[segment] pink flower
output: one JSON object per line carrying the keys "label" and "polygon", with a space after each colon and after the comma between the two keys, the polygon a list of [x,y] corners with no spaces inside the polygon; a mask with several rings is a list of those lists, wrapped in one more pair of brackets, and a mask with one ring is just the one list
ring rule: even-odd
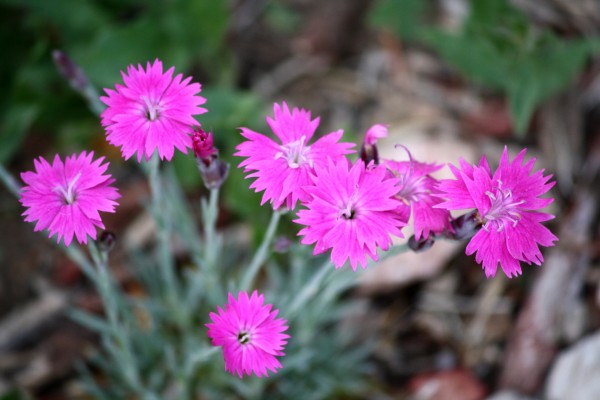
{"label": "pink flower", "polygon": [[217,306],[218,314],[210,312],[210,317],[213,322],[206,324],[213,346],[222,346],[226,371],[239,376],[255,374],[259,377],[268,376],[268,371],[275,373],[282,367],[277,357],[284,355],[284,348],[290,335],[281,333],[288,329],[285,319],[277,318],[278,310],[271,311],[272,305],[263,305],[264,296],[254,291],[250,297],[246,292],[239,292],[237,301],[232,294],[228,294],[228,303],[224,306],[225,310]]}
{"label": "pink flower", "polygon": [[436,188],[437,180],[429,175],[442,168],[442,165],[422,163],[414,160],[407,150],[411,161],[401,161],[385,160],[381,163],[399,180],[396,198],[400,200],[397,211],[403,221],[408,222],[412,212],[415,240],[427,239],[431,233],[437,234],[452,230],[450,213],[444,209],[434,207],[442,201],[433,195],[438,192]]}
{"label": "pink flower", "polygon": [[471,165],[461,159],[459,168],[450,166],[456,180],[444,180],[440,182],[439,188],[447,200],[438,206],[450,210],[475,208],[483,226],[470,241],[466,249],[467,256],[476,252],[476,261],[482,265],[487,277],[494,277],[499,263],[504,273],[509,277],[521,275],[520,261],[541,265],[543,258],[538,246],[552,246],[558,238],[540,223],[555,218],[550,214],[534,211],[545,207],[552,202],[553,198],[538,198],[553,186],[554,182],[549,182],[552,175],[543,176],[544,169],[531,174],[535,158],[523,163],[526,149],[522,150],[510,163],[506,146],[497,169],[493,174],[484,155],[478,165]]}
{"label": "pink flower", "polygon": [[101,121],[106,130],[108,142],[116,146],[120,146],[124,158],[128,159],[137,151],[137,161],[141,161],[143,154],[148,161],[157,148],[161,159],[172,160],[175,148],[186,154],[192,144],[190,136],[193,131],[192,127],[199,125],[193,116],[207,112],[200,105],[205,103],[205,99],[197,94],[202,90],[199,83],[190,83],[191,77],[183,79],[180,73],[173,78],[174,66],[163,73],[162,62],[157,59],[152,65],[148,62],[145,71],[140,64],[137,69],[132,65],[128,66],[127,74],[122,72],[124,85],[117,84],[115,90],[105,89],[107,95],[100,98],[108,107],[101,115]]}
{"label": "pink flower", "polygon": [[305,236],[301,242],[305,244],[315,243],[314,255],[332,249],[331,260],[338,269],[349,259],[353,270],[357,269],[357,262],[366,269],[367,255],[377,261],[377,247],[387,250],[392,243],[390,235],[402,237],[401,227],[405,225],[394,211],[400,202],[393,198],[397,191],[397,180],[388,177],[385,168],[378,166],[367,169],[361,159],[350,168],[348,160],[342,159],[335,162],[331,160],[324,166],[316,166],[312,185],[305,188],[310,198],[304,205],[308,208],[298,211],[298,217],[294,222],[307,226],[298,233]]}
{"label": "pink flower", "polygon": [[109,175],[104,175],[108,167],[108,163],[102,164],[103,157],[93,161],[93,153],[83,153],[67,157],[64,163],[57,154],[51,166],[42,156],[39,160],[34,160],[35,172],[25,172],[20,175],[26,185],[22,188],[20,202],[28,209],[23,213],[26,222],[38,222],[33,230],[38,231],[46,229],[50,231],[49,238],[58,233],[57,244],[64,236],[64,244],[69,247],[74,235],[79,243],[87,243],[88,234],[94,241],[96,237],[96,227],[105,229],[98,212],[113,212],[117,204],[114,200],[120,197],[116,188],[110,186],[115,180]]}
{"label": "pink flower", "polygon": [[365,135],[364,143],[368,145],[375,145],[378,139],[384,138],[388,136],[388,130],[386,126],[382,124],[375,124],[368,129]]}
{"label": "pink flower", "polygon": [[310,112],[302,109],[294,108],[291,112],[284,101],[282,108],[278,104],[274,104],[274,118],[267,117],[267,121],[275,135],[280,140],[281,144],[259,133],[254,132],[247,128],[242,128],[242,135],[249,140],[238,145],[236,156],[247,157],[238,167],[245,167],[244,172],[252,172],[245,178],[257,178],[249,187],[258,192],[264,191],[261,205],[268,201],[272,203],[274,210],[285,204],[288,209],[293,209],[298,200],[305,201],[307,197],[304,187],[311,184],[311,178],[314,168],[326,165],[328,157],[337,160],[352,152],[353,143],[337,143],[343,134],[342,129],[326,135],[309,145],[310,140],[313,136],[319,123],[319,118],[311,120]]}

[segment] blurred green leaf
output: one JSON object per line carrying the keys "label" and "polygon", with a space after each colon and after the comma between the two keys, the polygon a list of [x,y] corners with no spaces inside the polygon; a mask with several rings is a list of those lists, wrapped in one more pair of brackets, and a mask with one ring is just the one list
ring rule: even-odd
{"label": "blurred green leaf", "polygon": [[23,392],[19,389],[14,389],[16,390],[10,390],[6,392],[0,396],[0,400],[29,400],[32,398],[31,397]]}
{"label": "blurred green leaf", "polygon": [[11,157],[14,152],[18,149],[37,115],[38,115],[38,107],[34,104],[14,104],[5,112],[4,121],[0,130],[0,163],[6,163]]}
{"label": "blurred green leaf", "polygon": [[379,26],[391,26],[400,38],[425,42],[433,48],[450,64],[468,79],[483,86],[503,92],[507,95],[517,134],[521,136],[525,134],[532,114],[540,103],[566,86],[577,76],[589,56],[600,49],[598,38],[565,40],[548,31],[542,31],[531,26],[526,16],[504,0],[471,0],[470,13],[459,32],[449,32],[436,28],[428,27],[424,19],[425,2],[418,2],[385,0],[380,2],[372,16],[373,23]]}
{"label": "blurred green leaf", "polygon": [[266,4],[265,19],[268,24],[277,32],[294,33],[301,27],[302,19],[300,15],[287,4],[280,2],[272,1]]}
{"label": "blurred green leaf", "polygon": [[423,26],[423,19],[428,6],[428,1],[420,0],[381,0],[376,3],[369,15],[369,22],[374,26],[379,27],[390,28],[394,34],[405,40],[411,41],[420,37]]}

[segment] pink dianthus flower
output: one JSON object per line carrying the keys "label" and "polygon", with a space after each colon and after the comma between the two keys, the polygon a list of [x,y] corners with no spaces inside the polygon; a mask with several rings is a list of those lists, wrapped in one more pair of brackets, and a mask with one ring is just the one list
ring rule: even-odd
{"label": "pink dianthus flower", "polygon": [[34,231],[49,229],[49,238],[57,234],[57,243],[64,238],[64,244],[69,247],[74,235],[79,243],[87,243],[88,236],[96,240],[96,227],[105,229],[98,212],[113,212],[117,204],[115,200],[120,197],[116,188],[110,185],[115,181],[109,174],[104,174],[108,167],[108,163],[102,164],[103,157],[93,160],[93,153],[82,152],[78,155],[67,157],[64,163],[57,154],[50,165],[42,156],[38,160],[34,160],[35,172],[30,171],[22,173],[21,177],[27,185],[22,188],[20,202],[28,209],[23,213],[26,222],[37,222]]}
{"label": "pink dianthus flower", "polygon": [[396,198],[400,200],[397,210],[403,221],[408,222],[412,212],[415,240],[427,239],[431,233],[437,234],[452,230],[450,213],[446,210],[434,207],[442,201],[433,195],[439,191],[435,188],[438,181],[430,175],[444,166],[414,161],[409,152],[410,161],[382,160],[382,165],[386,166],[393,176],[399,180]]}
{"label": "pink dianthus flower", "polygon": [[348,160],[342,159],[335,162],[331,160],[324,166],[316,166],[312,186],[305,187],[310,199],[302,204],[308,209],[301,209],[295,222],[305,226],[298,234],[304,236],[301,241],[304,245],[315,243],[314,254],[320,254],[331,248],[331,259],[336,268],[340,268],[349,259],[352,269],[356,270],[358,263],[366,269],[367,255],[377,261],[377,247],[387,250],[392,243],[391,235],[402,237],[401,229],[405,224],[395,211],[399,202],[394,197],[397,191],[397,179],[390,178],[385,168],[381,166],[365,167],[363,160],[358,160],[350,167]]}
{"label": "pink dianthus flower", "polygon": [[267,122],[279,140],[281,144],[262,134],[253,131],[247,128],[242,128],[242,134],[247,140],[237,146],[236,156],[247,157],[238,167],[244,167],[244,172],[252,172],[245,177],[257,179],[249,186],[257,192],[264,191],[261,205],[270,200],[275,210],[284,204],[289,209],[293,209],[298,200],[303,201],[308,200],[304,187],[311,184],[311,176],[315,168],[325,166],[329,157],[334,160],[343,159],[345,154],[354,152],[349,149],[355,145],[351,143],[337,143],[343,134],[342,130],[332,132],[309,144],[319,123],[319,118],[312,120],[310,112],[303,109],[294,108],[291,112],[285,102],[282,107],[274,103],[274,118],[266,117]]}
{"label": "pink dianthus flower", "polygon": [[470,241],[466,249],[467,256],[476,253],[476,261],[482,265],[487,277],[494,277],[499,263],[508,278],[522,274],[520,262],[541,265],[543,258],[538,246],[552,246],[558,238],[540,223],[552,219],[553,215],[536,211],[545,207],[552,202],[553,198],[538,198],[553,186],[555,182],[549,182],[552,175],[543,176],[544,169],[531,173],[536,158],[532,158],[523,165],[526,149],[522,150],[511,162],[505,146],[497,169],[493,174],[484,155],[478,165],[471,165],[461,159],[459,168],[449,165],[456,179],[440,181],[438,187],[446,201],[438,206],[449,210],[470,209],[475,208],[482,227]]}
{"label": "pink dianthus flower", "polygon": [[232,294],[228,294],[228,302],[223,308],[217,307],[218,313],[210,313],[210,317],[213,322],[206,324],[208,328],[208,335],[213,345],[222,347],[226,371],[241,377],[254,373],[259,377],[268,376],[268,371],[276,373],[282,366],[277,357],[284,356],[283,350],[290,336],[284,333],[288,328],[284,319],[276,318],[278,310],[271,311],[272,305],[264,305],[264,295],[259,295],[255,290],[249,298],[247,292],[239,292],[237,301]]}
{"label": "pink dianthus flower", "polygon": [[183,78],[182,73],[173,77],[174,66],[163,73],[163,63],[157,59],[152,65],[148,62],[145,70],[140,66],[129,65],[126,73],[122,72],[124,85],[117,84],[114,89],[104,89],[107,95],[99,98],[108,106],[101,116],[101,122],[106,130],[106,137],[109,143],[120,147],[124,158],[129,159],[135,152],[139,163],[144,155],[147,161],[153,154],[157,149],[161,159],[172,160],[175,148],[186,154],[188,148],[192,147],[191,135],[195,126],[199,125],[193,116],[205,113],[206,109],[199,107],[207,100],[197,94],[201,91],[200,83],[190,83],[191,77]]}

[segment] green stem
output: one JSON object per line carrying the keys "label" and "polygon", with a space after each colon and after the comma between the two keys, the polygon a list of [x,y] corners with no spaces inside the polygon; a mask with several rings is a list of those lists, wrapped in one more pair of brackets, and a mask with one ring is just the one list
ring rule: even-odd
{"label": "green stem", "polygon": [[204,236],[204,261],[207,268],[213,270],[216,266],[216,262],[218,258],[220,250],[220,246],[219,239],[216,232],[216,227],[218,212],[219,188],[210,189],[210,194],[208,204],[203,200],[202,205]]}
{"label": "green stem", "polygon": [[324,264],[317,268],[317,272],[313,275],[312,279],[305,284],[294,298],[294,300],[290,306],[286,309],[286,316],[291,319],[295,316],[295,315],[317,292],[324,282],[326,277],[332,274],[337,270],[335,268],[328,258]]}
{"label": "green stem", "polygon": [[0,165],[0,179],[6,187],[15,197],[20,198],[20,193],[21,188],[16,180],[6,169],[1,163]]}
{"label": "green stem", "polygon": [[108,262],[107,254],[99,249],[97,245],[94,241],[89,241],[88,246],[93,261],[96,269],[96,273],[92,280],[100,295],[103,303],[106,317],[110,327],[111,335],[114,339],[119,349],[118,353],[112,355],[117,368],[120,368],[124,378],[134,392],[140,394],[143,399],[155,399],[154,395],[146,391],[143,385],[142,385],[131,344],[131,339],[126,328],[122,324],[120,316],[120,292],[114,283],[108,267]]}
{"label": "green stem", "polygon": [[95,281],[97,273],[93,266],[90,262],[88,258],[80,248],[74,245],[68,247],[60,245],[62,246],[59,246],[64,253],[76,264],[80,267],[82,271],[91,281]]}
{"label": "green stem", "polygon": [[180,313],[183,309],[180,305],[179,291],[175,274],[175,266],[170,245],[170,223],[168,218],[169,214],[168,210],[163,198],[163,187],[160,176],[158,155],[154,154],[148,164],[149,169],[148,174],[152,197],[151,204],[152,213],[157,225],[157,236],[159,256],[159,268],[165,285],[166,293],[166,299],[170,309],[175,311],[176,320],[181,321],[181,317]]}
{"label": "green stem", "polygon": [[[327,279],[336,273],[336,269],[331,263],[329,257],[322,266],[318,267],[317,271],[313,276],[310,281],[303,285],[299,292],[294,296],[294,300],[286,311],[286,316],[291,319],[312,299],[315,294],[319,293],[319,289],[324,286]],[[382,254],[377,262],[380,262],[392,256],[405,252],[410,249],[406,243],[405,243],[393,247],[386,252]],[[368,264],[376,263],[374,261]],[[341,287],[349,287],[345,285]]]}
{"label": "green stem", "polygon": [[377,261],[373,263],[378,263],[383,261],[389,258],[394,256],[408,251],[411,250],[408,246],[408,245],[407,241],[406,243],[399,244],[392,247],[387,251],[381,255],[379,257],[378,261]]}
{"label": "green stem", "polygon": [[265,235],[262,242],[254,256],[241,281],[240,290],[245,291],[249,290],[260,268],[267,258],[269,247],[272,241],[278,225],[281,216],[281,212],[277,210],[274,210]]}

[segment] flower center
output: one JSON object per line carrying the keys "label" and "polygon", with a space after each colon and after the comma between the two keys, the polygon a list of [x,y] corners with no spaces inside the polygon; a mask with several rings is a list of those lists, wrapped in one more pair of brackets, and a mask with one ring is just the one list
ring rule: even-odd
{"label": "flower center", "polygon": [[399,185],[400,189],[395,197],[402,201],[407,205],[412,202],[416,202],[420,200],[423,195],[427,195],[429,193],[423,184],[425,180],[425,176],[415,177],[410,171],[405,174],[395,174],[400,180]]}
{"label": "flower center", "polygon": [[250,341],[250,336],[248,332],[240,332],[237,337],[238,342],[243,345],[248,344]]}
{"label": "flower center", "polygon": [[298,168],[302,165],[308,163],[311,168],[313,167],[313,161],[308,157],[310,150],[310,146],[305,145],[306,137],[302,136],[299,140],[280,146],[281,151],[275,155],[275,159],[284,158],[287,162],[289,167],[294,169]]}
{"label": "flower center", "polygon": [[59,193],[62,197],[66,205],[70,205],[74,203],[76,199],[76,192],[74,187],[81,175],[80,171],[68,184],[66,188],[62,186],[58,186],[53,189],[53,191]]}
{"label": "flower center", "polygon": [[156,102],[151,101],[148,97],[144,96],[141,96],[141,98],[144,102],[144,114],[148,120],[153,121],[159,118],[162,107]]}
{"label": "flower center", "polygon": [[348,206],[344,209],[341,211],[341,215],[344,219],[349,220],[354,219],[356,212],[352,207],[351,203],[350,205],[349,203]]}
{"label": "flower center", "polygon": [[356,199],[358,195],[358,185],[356,185],[354,191],[350,197],[345,205],[340,210],[337,218],[341,217],[346,220],[350,220],[355,219],[357,213],[356,208]]}
{"label": "flower center", "polygon": [[489,210],[483,218],[484,222],[483,228],[487,230],[494,229],[499,232],[503,230],[508,222],[515,226],[516,226],[521,217],[518,206],[526,202],[524,200],[516,201],[513,198],[512,191],[509,189],[502,189],[502,181],[498,181],[498,186],[494,192],[488,190],[486,194],[490,199],[491,204]]}

